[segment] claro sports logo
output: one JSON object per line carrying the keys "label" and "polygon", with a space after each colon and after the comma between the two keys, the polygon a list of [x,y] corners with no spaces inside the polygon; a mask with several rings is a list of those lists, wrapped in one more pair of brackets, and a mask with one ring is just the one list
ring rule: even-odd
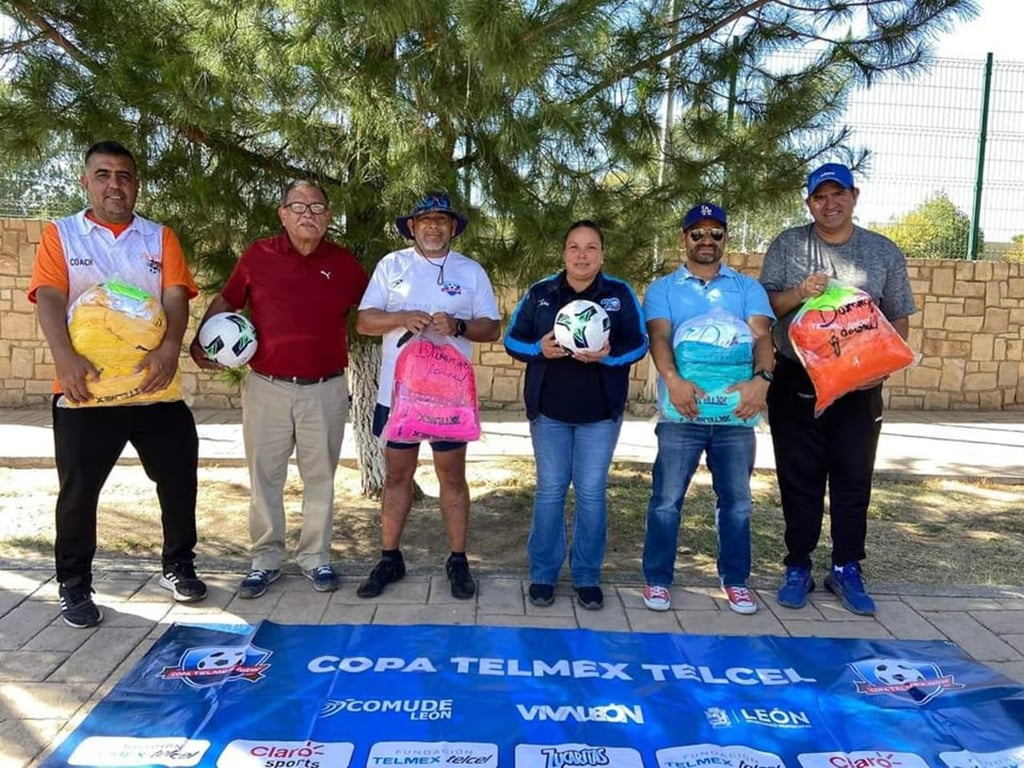
{"label": "claro sports logo", "polygon": [[229,743],[218,759],[216,768],[348,768],[354,749],[354,744],[345,742],[295,741],[236,740]]}

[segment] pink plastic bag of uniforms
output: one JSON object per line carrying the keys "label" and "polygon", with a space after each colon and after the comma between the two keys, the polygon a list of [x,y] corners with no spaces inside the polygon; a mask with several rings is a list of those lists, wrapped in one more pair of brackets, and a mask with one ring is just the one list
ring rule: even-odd
{"label": "pink plastic bag of uniforms", "polygon": [[385,439],[397,442],[448,441],[468,442],[479,439],[481,431],[474,372],[471,364],[455,345],[444,343],[438,344],[421,336],[408,343],[397,358],[390,414],[384,430]]}

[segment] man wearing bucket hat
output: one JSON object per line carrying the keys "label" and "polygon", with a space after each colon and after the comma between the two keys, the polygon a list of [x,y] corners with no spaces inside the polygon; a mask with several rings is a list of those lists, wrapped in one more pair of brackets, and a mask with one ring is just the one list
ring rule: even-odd
{"label": "man wearing bucket hat", "polygon": [[831,563],[824,581],[825,588],[839,597],[847,611],[872,616],[876,607],[864,584],[860,563],[865,557],[866,530],[875,455],[882,422],[881,380],[837,399],[817,419],[814,415],[815,390],[788,337],[790,323],[804,301],[825,291],[831,278],[866,291],[904,339],[909,331],[909,316],[916,311],[903,252],[889,239],[853,224],[853,214],[860,192],[847,165],[827,163],[808,176],[806,204],[814,222],[781,232],[767,249],[760,278],[779,320],[773,330],[778,363],[768,397],[768,411],[785,524],[785,576],[776,596],[781,607],[802,608],[814,586],[811,557],[821,535],[827,484],[832,544]]}
{"label": "man wearing bucket hat", "polygon": [[[492,342],[500,338],[500,316],[491,283],[479,263],[450,248],[451,240],[463,232],[469,220],[453,208],[447,193],[430,191],[407,215],[396,218],[396,229],[414,245],[388,254],[378,262],[359,308],[356,327],[361,334],[383,336],[383,355],[373,426],[374,435],[381,436],[388,417],[396,363],[402,345],[414,334],[425,332],[448,339],[470,360],[473,342]],[[381,511],[382,557],[356,592],[362,598],[378,597],[387,585],[405,577],[405,564],[400,548],[401,536],[412,504],[413,480],[418,461],[419,443],[386,442],[385,451],[386,472]],[[471,599],[476,591],[466,555],[469,508],[469,495],[465,471],[466,443],[439,441],[431,443],[435,470],[440,485],[440,503],[451,552],[445,567],[454,598]]]}

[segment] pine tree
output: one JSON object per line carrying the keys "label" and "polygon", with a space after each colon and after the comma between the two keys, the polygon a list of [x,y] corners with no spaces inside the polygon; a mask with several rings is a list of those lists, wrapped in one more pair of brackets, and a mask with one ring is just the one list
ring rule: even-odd
{"label": "pine tree", "polygon": [[[643,284],[650,278],[654,240],[674,233],[679,210],[704,196],[755,213],[798,189],[808,161],[845,146],[847,134],[836,122],[849,89],[895,69],[910,74],[925,64],[929,36],[976,12],[972,0],[864,0],[860,3],[745,0],[322,0],[238,3],[221,0],[136,0],[132,3],[0,0],[0,12],[13,19],[13,32],[1,42],[0,144],[14,157],[38,156],[57,139],[80,148],[100,139],[118,139],[138,152],[148,213],[175,226],[206,276],[223,276],[246,243],[274,228],[279,185],[292,177],[316,176],[329,190],[341,241],[352,247],[368,267],[399,243],[392,220],[428,187],[445,187],[471,215],[472,225],[457,245],[487,266],[497,287],[512,289],[558,268],[560,233],[576,217],[597,218],[607,230],[607,271]],[[359,379],[353,419],[360,446],[371,444],[363,400],[376,384]],[[669,94],[679,111],[675,127],[663,137],[661,111]],[[803,65],[780,66],[780,52],[804,51]]]}

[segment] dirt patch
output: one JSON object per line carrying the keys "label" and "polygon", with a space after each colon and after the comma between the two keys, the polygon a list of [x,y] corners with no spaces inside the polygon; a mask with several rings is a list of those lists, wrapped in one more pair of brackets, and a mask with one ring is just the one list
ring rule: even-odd
{"label": "dirt patch", "polygon": [[[881,481],[876,483],[869,527],[867,570],[873,581],[949,586],[1018,584],[1021,578],[1020,552],[1024,550],[1024,520],[1019,511],[1020,487],[942,479],[918,481]],[[533,465],[527,460],[509,460],[500,462],[470,462],[468,472],[472,496],[470,556],[478,569],[494,572],[526,574],[525,546],[530,524],[533,493]],[[0,469],[0,562],[51,564],[56,475],[54,469]],[[127,564],[138,558],[158,560],[161,545],[158,508],[152,484],[139,467],[117,466],[103,489],[99,517],[100,557]],[[200,568],[242,571],[248,566],[248,474],[244,468],[202,466],[198,512]],[[649,465],[616,462],[610,474],[608,544],[605,568],[608,578],[639,580],[646,508],[650,487]],[[361,572],[379,556],[379,504],[361,497],[358,471],[340,466],[336,477],[335,560],[344,571]],[[707,473],[702,470],[695,478],[685,505],[677,565],[679,581],[714,582],[715,576],[714,498]],[[752,523],[754,583],[773,584],[778,578],[783,550],[782,516],[774,474],[755,474]],[[403,540],[403,550],[411,568],[435,568],[443,562],[448,550],[439,510],[436,481],[429,465],[422,465],[416,477],[426,495],[413,509]],[[301,521],[301,482],[292,466],[285,491],[289,544],[295,546]],[[828,556],[828,523],[816,558],[823,566]]]}

